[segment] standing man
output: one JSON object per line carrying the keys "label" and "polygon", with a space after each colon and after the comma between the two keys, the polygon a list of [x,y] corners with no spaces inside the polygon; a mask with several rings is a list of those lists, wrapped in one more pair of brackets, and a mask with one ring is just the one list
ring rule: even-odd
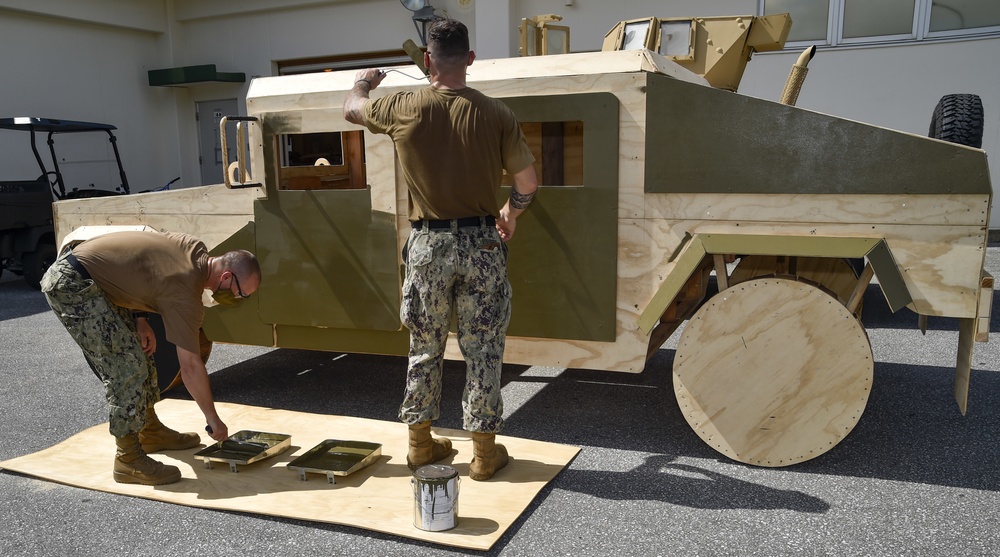
{"label": "standing man", "polygon": [[160,485],[180,480],[179,468],[164,465],[146,455],[150,452],[191,448],[201,442],[198,433],[179,433],[161,424],[152,406],[160,399],[155,364],[156,337],[146,319],[146,311],[161,314],[167,339],[176,346],[182,380],[205,416],[212,438],[220,442],[228,437],[228,428],[216,412],[205,364],[200,355],[199,331],[204,315],[202,292],[208,288],[219,303],[233,303],[255,292],[260,282],[260,269],[255,256],[246,250],[231,251],[219,257],[210,257],[204,243],[186,234],[129,231],[106,234],[80,243],[64,251],[43,276],[40,286],[51,308],[80,347],[98,378],[104,383],[109,407],[110,432],[116,439],[117,451],[112,474],[115,482]]}
{"label": "standing man", "polygon": [[[500,376],[511,302],[511,288],[507,276],[507,244],[515,232],[516,218],[530,205],[537,188],[532,155],[513,112],[503,103],[466,86],[466,68],[474,62],[465,24],[444,18],[430,27],[424,63],[429,72],[430,87],[369,100],[369,93],[380,84],[385,74],[375,68],[360,71],[343,107],[345,118],[376,133],[386,133],[393,139],[409,192],[408,214],[412,227],[403,255],[406,271],[400,317],[411,334],[405,394],[398,417],[409,426],[408,464],[411,469],[440,460],[451,454],[451,440],[431,437],[430,423],[439,417],[443,358],[452,312],[457,316],[459,344],[467,364],[467,378],[462,400],[464,429],[472,432],[474,447],[469,477],[478,481],[488,480],[509,461],[506,448],[494,442],[503,425]],[[515,179],[508,202],[499,210],[495,199],[504,170]]]}

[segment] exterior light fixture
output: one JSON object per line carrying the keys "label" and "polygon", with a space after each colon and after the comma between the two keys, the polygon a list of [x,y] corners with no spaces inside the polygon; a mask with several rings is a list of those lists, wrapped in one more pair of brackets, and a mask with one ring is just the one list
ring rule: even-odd
{"label": "exterior light fixture", "polygon": [[401,4],[413,13],[412,18],[422,44],[425,48],[427,46],[426,37],[427,26],[431,22],[440,18],[435,13],[433,6],[431,6],[429,0],[400,0]]}

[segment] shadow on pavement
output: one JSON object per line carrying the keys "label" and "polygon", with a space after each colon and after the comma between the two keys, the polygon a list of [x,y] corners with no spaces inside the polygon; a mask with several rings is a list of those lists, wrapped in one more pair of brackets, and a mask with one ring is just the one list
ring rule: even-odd
{"label": "shadow on pavement", "polygon": [[[675,461],[680,457],[710,459],[737,466],[708,447],[689,429],[674,400],[670,368],[675,352],[660,349],[640,375],[568,368],[556,377],[523,376],[525,366],[504,366],[503,382],[545,383],[535,395],[507,417],[506,434],[558,443],[615,450],[649,453],[644,464],[626,472],[566,470],[555,480],[559,488],[615,499],[652,499],[704,508],[782,508],[822,513],[824,503],[803,494],[772,490]],[[988,410],[997,407],[996,393],[1000,393],[1000,375],[973,370],[968,416],[960,416],[952,395],[953,369],[876,362],[873,388],[866,411],[852,433],[831,451],[813,460],[772,471],[861,477],[998,491],[1000,483],[993,466],[994,432],[1000,430],[1000,414]],[[394,421],[402,393],[405,358],[279,349],[211,374],[216,400],[307,412],[345,415]],[[460,395],[464,381],[464,363],[448,362],[445,368],[441,417],[436,426],[461,429]],[[743,485],[738,493],[716,494],[715,489]],[[164,396],[190,398],[183,389],[175,389]]]}

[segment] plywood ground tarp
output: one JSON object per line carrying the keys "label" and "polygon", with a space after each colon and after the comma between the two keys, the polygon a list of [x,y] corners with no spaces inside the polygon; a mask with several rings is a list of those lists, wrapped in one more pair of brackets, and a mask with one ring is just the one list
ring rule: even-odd
{"label": "plywood ground tarp", "polygon": [[[457,547],[487,551],[521,514],[541,489],[559,473],[580,450],[576,447],[503,436],[498,437],[512,456],[510,464],[485,483],[468,479],[472,450],[471,435],[461,430],[435,429],[435,434],[449,437],[458,453],[441,463],[455,466],[461,477],[457,528],[443,532],[427,532],[413,527],[414,499],[410,481],[412,474],[406,465],[407,431],[404,424],[359,418],[314,414],[223,403],[216,404],[233,433],[243,429],[291,435],[291,448],[280,454],[230,471],[229,464],[216,462],[211,470],[194,454],[203,447],[154,454],[156,460],[180,467],[182,480],[174,484],[153,487],[115,483],[111,471],[115,446],[106,424],[89,428],[48,449],[0,463],[0,468],[78,487],[198,507],[252,513],[347,525]],[[336,476],[336,484],[329,484],[324,474],[309,474],[307,481],[299,481],[298,472],[285,467],[290,461],[326,439],[356,440],[382,443],[382,456],[374,464],[349,476]],[[181,431],[202,431],[205,419],[194,402],[169,399],[157,403],[157,413],[165,424]],[[212,440],[203,434],[204,443]]]}

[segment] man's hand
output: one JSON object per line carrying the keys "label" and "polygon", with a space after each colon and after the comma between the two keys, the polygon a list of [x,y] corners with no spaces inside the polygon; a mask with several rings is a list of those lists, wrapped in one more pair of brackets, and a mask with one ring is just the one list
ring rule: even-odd
{"label": "man's hand", "polygon": [[368,91],[375,89],[382,81],[386,75],[386,73],[379,69],[371,68],[368,69],[360,70],[356,75],[355,82],[355,86],[359,86],[359,82],[368,82]]}
{"label": "man's hand", "polygon": [[217,416],[213,419],[207,420],[208,422],[206,429],[212,439],[218,442],[224,441],[229,437],[228,433],[228,429],[225,423],[223,423]]}
{"label": "man's hand", "polygon": [[497,221],[496,227],[503,241],[507,242],[513,237],[516,226],[516,219],[530,204],[537,190],[537,178],[533,166],[529,166],[514,174],[510,197],[507,202],[500,210],[500,217]]}
{"label": "man's hand", "polygon": [[365,125],[363,114],[364,103],[369,99],[369,93],[379,85],[385,77],[385,73],[378,69],[372,68],[359,71],[356,75],[354,86],[348,94],[344,101],[343,112],[345,119],[350,122],[361,125]]}
{"label": "man's hand", "polygon": [[195,400],[205,417],[207,425],[211,428],[210,436],[216,441],[224,441],[228,436],[228,429],[226,425],[221,419],[216,411],[206,368],[200,354],[195,354],[178,346],[176,347],[182,380],[187,391]]}
{"label": "man's hand", "polygon": [[500,210],[500,218],[496,220],[496,226],[501,238],[505,243],[513,237],[516,226],[516,217],[512,216],[508,210]]}
{"label": "man's hand", "polygon": [[156,345],[156,337],[154,332],[148,322],[147,318],[143,317],[136,318],[136,327],[142,349],[147,356],[151,356],[155,353]]}

